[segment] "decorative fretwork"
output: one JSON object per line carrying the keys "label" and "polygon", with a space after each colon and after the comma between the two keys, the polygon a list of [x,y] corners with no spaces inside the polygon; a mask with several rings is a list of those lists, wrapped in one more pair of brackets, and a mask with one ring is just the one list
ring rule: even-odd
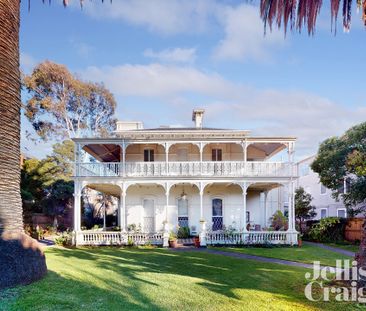
{"label": "decorative fretwork", "polygon": [[212,230],[215,231],[222,230],[223,228],[223,217],[221,216],[213,216],[212,219]]}
{"label": "decorative fretwork", "polygon": [[178,223],[179,227],[189,227],[189,224],[188,217],[186,216],[182,217],[178,217]]}

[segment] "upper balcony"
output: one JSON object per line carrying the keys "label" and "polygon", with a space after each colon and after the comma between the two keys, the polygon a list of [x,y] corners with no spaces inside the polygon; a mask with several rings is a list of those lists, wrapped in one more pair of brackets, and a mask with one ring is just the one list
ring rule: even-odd
{"label": "upper balcony", "polygon": [[132,178],[171,177],[287,177],[296,176],[296,167],[290,163],[276,162],[246,162],[240,161],[202,162],[195,161],[191,162],[126,162],[125,164],[117,162],[91,163],[76,163],[75,172],[75,176],[84,177],[128,177]]}
{"label": "upper balcony", "polygon": [[[107,140],[97,139],[82,139],[76,140],[76,151],[75,177],[112,177],[135,178],[186,178],[211,177],[215,178],[236,177],[287,177],[296,176],[296,168],[292,163],[293,140],[263,139],[227,140],[223,141],[216,138],[215,141],[202,141],[172,140],[154,141],[150,139],[145,141],[136,140],[112,139]],[[275,157],[281,161],[271,161],[273,157],[284,151],[281,157]],[[284,156],[287,161],[282,161]]]}

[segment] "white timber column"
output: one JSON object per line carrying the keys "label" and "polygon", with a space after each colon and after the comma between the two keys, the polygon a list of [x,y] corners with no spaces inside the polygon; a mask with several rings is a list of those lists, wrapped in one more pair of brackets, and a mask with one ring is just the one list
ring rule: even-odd
{"label": "white timber column", "polygon": [[79,181],[75,181],[74,186],[74,230],[76,238],[76,244],[78,244],[77,237],[77,232],[79,232],[81,227],[81,185]]}
{"label": "white timber column", "polygon": [[103,195],[103,204],[104,208],[103,219],[103,231],[106,231],[106,204],[105,195]]}
{"label": "white timber column", "polygon": [[123,177],[126,176],[126,147],[124,139],[122,145],[120,145],[121,151],[121,157],[120,155],[122,167],[121,170],[122,170],[122,174],[121,174]]}
{"label": "white timber column", "polygon": [[243,155],[244,169],[244,173],[246,173],[247,167],[247,153],[248,143],[246,139],[241,145],[243,150]]}
{"label": "white timber column", "polygon": [[169,172],[169,154],[170,144],[166,143],[165,144],[165,157],[166,173],[168,176]]}
{"label": "white timber column", "polygon": [[268,190],[266,191],[264,191],[264,226],[267,227],[268,225]]}
{"label": "white timber column", "polygon": [[200,158],[200,172],[202,175],[203,171],[203,150],[204,146],[203,142],[199,142],[199,146]]}
{"label": "white timber column", "polygon": [[287,238],[288,242],[288,244],[296,244],[298,243],[297,238],[297,233],[295,225],[295,212],[294,193],[294,185],[292,179],[289,183],[289,210],[288,217],[289,221],[288,230],[289,233]]}
{"label": "white timber column", "polygon": [[169,247],[169,229],[168,216],[169,198],[170,188],[170,184],[168,183],[166,183],[165,188],[165,194],[166,198],[165,211],[164,229],[163,238],[163,247]]}
{"label": "white timber column", "polygon": [[200,201],[200,230],[199,234],[200,246],[202,247],[206,247],[206,221],[204,217],[203,199],[204,191],[204,185],[201,181],[199,189]]}
{"label": "white timber column", "polygon": [[293,205],[293,185],[292,181],[288,183],[288,231],[291,231],[291,233],[294,229],[293,222],[294,224]]}
{"label": "white timber column", "polygon": [[75,176],[80,176],[80,170],[81,152],[82,148],[81,144],[77,142],[74,147],[75,157],[75,169],[74,167],[75,172]]}
{"label": "white timber column", "polygon": [[244,226],[243,231],[246,232],[247,232],[247,220],[246,222],[247,216],[247,185],[245,182],[242,186],[243,204],[243,208]]}
{"label": "white timber column", "polygon": [[126,232],[127,230],[127,223],[126,200],[126,193],[123,182],[120,186],[121,190],[119,209],[119,225],[122,232]]}

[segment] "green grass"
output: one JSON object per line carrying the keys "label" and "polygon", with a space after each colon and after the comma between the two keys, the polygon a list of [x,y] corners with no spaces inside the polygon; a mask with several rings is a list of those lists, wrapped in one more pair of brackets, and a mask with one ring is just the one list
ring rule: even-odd
{"label": "green grass", "polygon": [[[349,310],[354,310],[351,304],[339,303],[311,303],[305,299],[303,291],[306,284],[304,276],[306,269],[239,259],[199,252],[178,252],[161,249],[144,249],[96,248],[68,249],[53,247],[46,250],[49,273],[44,279],[29,285],[0,292],[0,310],[124,310],[294,310]],[[279,249],[279,251],[291,252],[292,250]]]}
{"label": "green grass", "polygon": [[339,248],[345,250],[350,251],[355,253],[359,251],[359,245],[345,243],[340,244],[336,243],[324,243],[324,244],[332,247]]}
{"label": "green grass", "polygon": [[354,258],[345,255],[339,254],[335,252],[323,249],[316,246],[310,245],[303,245],[301,248],[297,247],[282,247],[264,248],[256,247],[230,248],[226,247],[214,248],[224,251],[230,251],[253,255],[263,256],[265,257],[281,259],[306,263],[312,263],[315,261],[320,261],[321,265],[332,266],[336,266],[336,260],[339,259],[341,260],[346,259],[352,259]]}

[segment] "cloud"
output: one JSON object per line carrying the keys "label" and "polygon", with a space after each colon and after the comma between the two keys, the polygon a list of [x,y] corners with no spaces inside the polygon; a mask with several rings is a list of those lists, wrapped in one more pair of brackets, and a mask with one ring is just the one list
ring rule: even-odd
{"label": "cloud", "polygon": [[166,49],[158,52],[154,52],[152,49],[148,49],[144,51],[144,56],[147,57],[155,59],[162,62],[175,63],[193,63],[196,57],[196,49],[194,48],[176,48],[172,49]]}
{"label": "cloud", "polygon": [[258,7],[244,4],[237,7],[226,7],[222,16],[222,24],[225,30],[225,35],[224,39],[220,41],[214,52],[214,58],[219,59],[227,59],[236,60],[253,59],[258,61],[269,60],[273,48],[284,44],[283,34],[276,30],[269,32],[264,38],[263,25],[259,15]]}
{"label": "cloud", "polygon": [[78,55],[84,58],[89,58],[94,51],[95,49],[94,47],[88,44],[83,42],[80,42],[73,40],[72,39],[71,43],[74,49]]}
{"label": "cloud", "polygon": [[151,31],[164,34],[191,33],[195,33],[203,31],[208,28],[209,17],[216,8],[216,2],[207,0],[186,1],[172,0],[156,0],[152,1],[140,0],[127,0],[123,1],[114,1],[113,5],[101,4],[97,1],[85,2],[84,8],[87,13],[96,18],[107,18],[122,21],[134,25],[147,27]]}
{"label": "cloud", "polygon": [[[156,64],[142,65],[135,65],[128,64],[114,67],[89,67],[82,74],[89,79],[103,81],[112,92],[121,97],[131,96],[147,105],[149,101],[156,103],[161,102],[165,107],[164,111],[173,116],[171,123],[187,124],[186,113],[199,104],[206,109],[205,123],[216,127],[250,129],[253,135],[271,136],[275,135],[294,136],[298,137],[298,155],[315,153],[319,143],[329,136],[338,135],[354,124],[364,121],[366,117],[366,108],[360,106],[350,108],[317,95],[296,90],[288,91],[282,91],[266,89],[256,89],[243,84],[233,82],[214,72],[207,72],[191,67]],[[155,117],[160,120],[159,111]],[[155,111],[151,110],[153,120]]]}
{"label": "cloud", "polygon": [[165,97],[174,95],[179,93],[192,92],[209,95],[218,95],[228,91],[235,92],[236,88],[216,73],[206,73],[191,67],[183,67],[171,65],[154,64],[145,65],[134,65],[128,64],[114,67],[110,66],[102,67],[88,67],[82,74],[85,78],[97,81],[102,81],[117,95],[127,96],[152,97]]}
{"label": "cloud", "polygon": [[25,52],[20,52],[20,66],[21,70],[25,73],[29,73],[35,66],[38,62],[37,61],[34,57],[29,54]]}

